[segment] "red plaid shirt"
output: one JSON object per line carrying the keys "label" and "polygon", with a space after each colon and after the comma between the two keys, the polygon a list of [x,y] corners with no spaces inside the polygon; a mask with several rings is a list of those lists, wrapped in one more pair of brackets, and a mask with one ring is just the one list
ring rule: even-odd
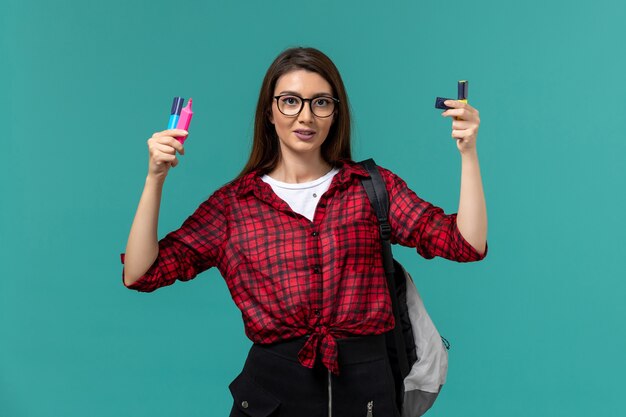
{"label": "red plaid shirt", "polygon": [[[313,367],[318,355],[325,366],[334,373],[338,373],[336,337],[382,334],[394,328],[394,319],[383,267],[378,222],[359,178],[369,176],[365,169],[350,161],[344,161],[326,193],[321,196],[312,222],[294,211],[254,172],[221,188],[203,203],[180,227],[160,240],[158,257],[146,274],[127,288],[148,292],[172,284],[177,280],[186,281],[215,265],[226,281],[234,301],[242,312],[246,334],[253,342],[264,344],[310,335],[299,354],[299,360],[304,366]],[[391,201],[389,218],[392,230],[391,242],[414,248],[425,258],[442,257],[462,262],[476,261],[484,258],[461,235],[456,224],[456,214],[445,215],[442,210],[419,198],[402,179],[386,169],[381,168]]]}

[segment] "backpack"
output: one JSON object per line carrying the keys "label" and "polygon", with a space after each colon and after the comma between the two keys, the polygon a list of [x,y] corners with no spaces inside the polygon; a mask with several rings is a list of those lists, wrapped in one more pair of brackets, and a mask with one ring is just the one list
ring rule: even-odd
{"label": "backpack", "polygon": [[360,163],[369,173],[371,178],[363,178],[362,182],[379,222],[380,234],[382,242],[383,262],[396,325],[393,331],[386,333],[387,351],[396,389],[396,403],[402,417],[420,417],[433,405],[446,379],[448,364],[448,355],[449,343],[440,336],[425,308],[423,302],[409,273],[393,258],[390,239],[391,229],[388,219],[389,199],[384,181],[375,163],[371,158]]}

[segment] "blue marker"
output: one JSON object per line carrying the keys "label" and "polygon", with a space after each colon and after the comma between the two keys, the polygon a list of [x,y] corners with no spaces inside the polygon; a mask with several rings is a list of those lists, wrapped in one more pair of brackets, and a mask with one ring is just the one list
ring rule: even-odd
{"label": "blue marker", "polygon": [[175,97],[172,104],[171,113],[168,124],[168,129],[175,129],[178,123],[181,112],[183,106],[184,98],[180,97]]}

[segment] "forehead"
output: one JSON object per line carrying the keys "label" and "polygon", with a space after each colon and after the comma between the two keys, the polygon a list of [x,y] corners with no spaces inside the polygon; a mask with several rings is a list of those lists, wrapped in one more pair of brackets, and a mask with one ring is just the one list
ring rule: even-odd
{"label": "forehead", "polygon": [[319,74],[314,72],[298,69],[284,74],[278,78],[275,88],[275,94],[279,94],[286,91],[295,92],[305,97],[314,94],[326,93],[327,94],[332,94],[332,86]]}

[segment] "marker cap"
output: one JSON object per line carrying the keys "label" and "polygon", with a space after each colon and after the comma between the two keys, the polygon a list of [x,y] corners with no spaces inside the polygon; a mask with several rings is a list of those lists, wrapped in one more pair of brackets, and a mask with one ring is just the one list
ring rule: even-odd
{"label": "marker cap", "polygon": [[446,110],[452,108],[448,106],[443,103],[447,100],[453,100],[453,99],[441,97],[436,97],[435,108]]}
{"label": "marker cap", "polygon": [[171,114],[174,115],[180,115],[183,106],[184,98],[180,97],[174,97],[172,105]]}

